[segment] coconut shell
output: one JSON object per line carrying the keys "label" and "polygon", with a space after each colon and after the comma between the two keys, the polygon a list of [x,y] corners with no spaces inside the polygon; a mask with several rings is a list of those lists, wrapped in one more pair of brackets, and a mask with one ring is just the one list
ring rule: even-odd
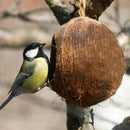
{"label": "coconut shell", "polygon": [[54,35],[52,43],[53,44],[52,48],[51,57],[50,70],[52,74],[53,79],[52,86],[53,90],[59,94],[62,97],[72,103],[81,107],[86,107],[94,105],[107,99],[114,94],[120,85],[123,75],[125,71],[125,62],[122,50],[119,45],[117,40],[113,34],[106,26],[99,22],[90,18],[86,17],[78,17],[71,20],[67,23],[61,26],[60,28]]}

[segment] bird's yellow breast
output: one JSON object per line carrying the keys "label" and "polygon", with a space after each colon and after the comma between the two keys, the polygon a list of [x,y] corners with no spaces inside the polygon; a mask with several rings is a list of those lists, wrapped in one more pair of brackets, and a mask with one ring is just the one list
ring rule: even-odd
{"label": "bird's yellow breast", "polygon": [[28,78],[26,79],[22,85],[23,88],[29,92],[32,93],[36,92],[36,91],[44,85],[47,79],[48,75],[48,64],[46,60],[47,59],[45,59],[41,57],[39,58],[37,58],[30,62],[28,61],[24,61],[23,66],[21,69],[22,72],[27,73],[32,73],[32,75]]}

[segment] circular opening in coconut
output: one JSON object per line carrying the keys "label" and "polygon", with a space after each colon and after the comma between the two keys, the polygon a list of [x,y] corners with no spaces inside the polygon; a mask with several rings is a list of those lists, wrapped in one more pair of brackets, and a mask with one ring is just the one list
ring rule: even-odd
{"label": "circular opening in coconut", "polygon": [[99,22],[90,18],[86,17],[78,17],[71,20],[67,23],[60,27],[60,29],[55,33],[52,44],[57,47],[52,47],[51,58],[51,70],[53,73],[53,84],[52,82],[53,90],[55,91],[62,97],[72,103],[77,105],[81,107],[87,107],[98,103],[107,99],[115,93],[121,83],[122,78],[125,71],[125,62],[122,50],[118,44],[117,40],[113,34],[106,26]]}

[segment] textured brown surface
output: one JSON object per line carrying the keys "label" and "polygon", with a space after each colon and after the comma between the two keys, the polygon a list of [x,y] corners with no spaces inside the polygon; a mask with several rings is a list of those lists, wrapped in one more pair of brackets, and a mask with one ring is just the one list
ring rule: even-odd
{"label": "textured brown surface", "polygon": [[[69,101],[82,107],[90,106],[98,103],[108,98],[113,95],[118,88],[121,82],[125,69],[125,63],[123,54],[121,48],[118,44],[118,42],[112,32],[111,32],[102,24],[96,21],[89,18],[82,17],[78,17],[73,19],[66,24],[61,27],[54,35],[53,44],[55,44],[58,49],[56,49],[56,54],[54,50],[52,50],[52,56],[53,62],[56,62],[55,64],[53,63],[52,64],[55,68],[53,76],[54,80],[53,81],[53,89],[61,96]],[[54,59],[56,55],[56,57],[56,61]]]}

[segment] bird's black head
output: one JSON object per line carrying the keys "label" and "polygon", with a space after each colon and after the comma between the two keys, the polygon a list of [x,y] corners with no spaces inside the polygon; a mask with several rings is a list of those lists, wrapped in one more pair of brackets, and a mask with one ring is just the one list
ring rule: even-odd
{"label": "bird's black head", "polygon": [[24,49],[23,55],[24,59],[29,60],[27,61],[32,61],[34,59],[38,57],[44,57],[45,54],[44,53],[42,49],[46,44],[47,43],[41,43],[43,44],[37,43],[33,43],[29,45]]}

